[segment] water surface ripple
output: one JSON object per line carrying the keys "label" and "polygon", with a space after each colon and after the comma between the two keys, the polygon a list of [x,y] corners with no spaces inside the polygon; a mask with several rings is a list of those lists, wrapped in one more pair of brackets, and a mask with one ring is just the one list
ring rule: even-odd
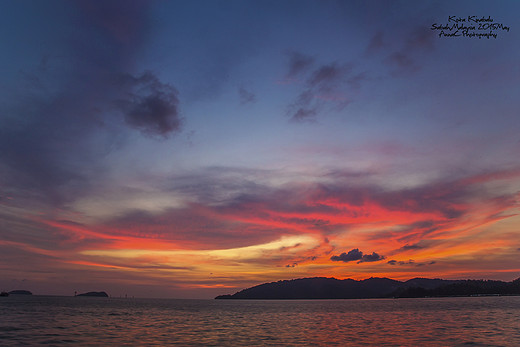
{"label": "water surface ripple", "polygon": [[490,297],[348,300],[305,300],[283,301],[139,299],[34,296],[11,296],[0,299],[0,346],[35,345],[72,345],[76,346],[127,345],[162,346],[166,345],[201,346],[327,346],[339,345],[358,346],[365,345],[396,346],[520,346],[520,297]]}

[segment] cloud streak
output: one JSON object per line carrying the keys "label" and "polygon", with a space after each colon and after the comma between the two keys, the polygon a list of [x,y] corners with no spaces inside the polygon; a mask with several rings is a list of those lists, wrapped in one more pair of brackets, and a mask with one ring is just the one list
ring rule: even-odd
{"label": "cloud streak", "polygon": [[[316,117],[325,107],[329,102],[332,106],[332,109],[343,109],[350,101],[346,95],[345,86],[354,87],[358,88],[366,75],[362,73],[352,74],[353,64],[341,64],[334,62],[328,64],[324,64],[316,68],[306,76],[305,89],[301,92],[293,103],[289,106],[288,111],[292,121],[313,121]],[[291,68],[288,73],[289,77],[294,74],[293,70],[297,70],[300,74],[313,64],[313,60],[305,60],[303,56],[298,56],[298,62],[291,61]]]}

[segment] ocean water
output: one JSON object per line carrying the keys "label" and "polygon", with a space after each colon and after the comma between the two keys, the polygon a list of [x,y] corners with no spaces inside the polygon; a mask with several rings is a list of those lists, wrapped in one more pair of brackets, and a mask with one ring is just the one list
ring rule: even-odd
{"label": "ocean water", "polygon": [[403,299],[333,300],[266,301],[137,299],[76,297],[24,296],[0,297],[0,346],[41,345],[59,346],[63,345],[80,346],[135,345],[158,346],[170,345],[191,346],[387,346],[520,346],[520,297],[482,297]]}

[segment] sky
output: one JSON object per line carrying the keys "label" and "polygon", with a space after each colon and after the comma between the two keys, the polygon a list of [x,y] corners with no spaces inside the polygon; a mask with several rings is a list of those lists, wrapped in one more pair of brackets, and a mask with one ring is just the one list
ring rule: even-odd
{"label": "sky", "polygon": [[71,295],[75,292],[105,291],[114,296],[181,298],[210,298],[266,282],[315,276],[361,279],[373,277],[513,280],[520,277],[520,33],[517,18],[519,1],[352,1],[266,0],[124,1],[0,0],[0,290],[28,289],[37,294]]}

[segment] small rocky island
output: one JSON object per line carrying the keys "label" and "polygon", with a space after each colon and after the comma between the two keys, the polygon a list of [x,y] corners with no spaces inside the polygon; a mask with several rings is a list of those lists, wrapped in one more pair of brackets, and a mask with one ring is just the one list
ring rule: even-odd
{"label": "small rocky island", "polygon": [[109,296],[106,292],[102,291],[98,292],[91,292],[83,293],[75,295],[76,296],[96,297],[109,297]]}
{"label": "small rocky island", "polygon": [[378,298],[408,298],[431,297],[468,296],[515,295],[520,295],[520,278],[510,282],[487,280],[452,280],[416,278],[404,282],[386,278],[372,278],[361,280],[346,279],[342,280],[331,278],[318,277],[314,278],[306,278],[266,283],[243,290],[231,295],[220,295],[214,299],[355,299]]}
{"label": "small rocky island", "polygon": [[32,295],[32,292],[31,292],[27,290],[13,290],[7,293],[10,295]]}

